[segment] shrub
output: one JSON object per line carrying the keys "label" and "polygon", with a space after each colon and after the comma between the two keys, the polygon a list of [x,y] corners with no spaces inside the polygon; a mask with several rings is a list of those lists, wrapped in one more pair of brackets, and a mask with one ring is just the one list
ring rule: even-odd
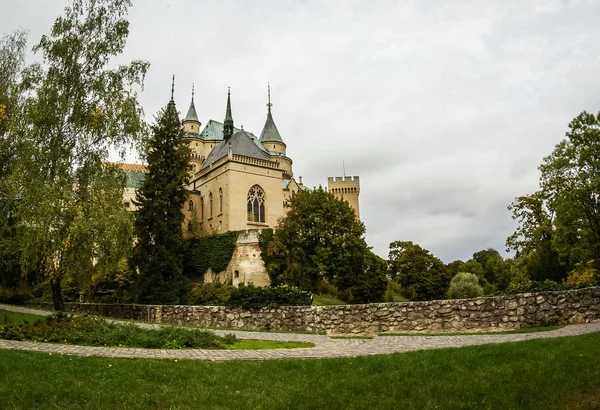
{"label": "shrub", "polygon": [[568,289],[563,284],[549,280],[542,281],[533,281],[520,286],[516,286],[512,284],[504,291],[499,294],[511,295],[514,294],[530,293],[552,291],[559,291]]}
{"label": "shrub", "polygon": [[15,305],[23,305],[32,300],[33,300],[33,295],[28,292],[23,292],[17,291],[10,289],[0,289],[0,303],[10,304]]}
{"label": "shrub", "polygon": [[214,284],[203,284],[191,286],[188,292],[187,302],[191,305],[222,306],[226,305],[231,295],[235,288],[233,286],[216,283]]}
{"label": "shrub", "polygon": [[176,349],[189,348],[222,349],[225,344],[235,343],[235,336],[229,335],[223,339],[212,332],[196,329],[189,329],[173,326],[162,326],[157,329],[142,329],[132,323],[121,324],[111,323],[101,318],[82,316],[74,317],[63,315],[52,317],[45,321],[39,321],[33,324],[11,325],[0,326],[0,338],[15,340],[30,340],[42,342],[51,342],[98,346],[113,346],[151,348]]}
{"label": "shrub", "polygon": [[586,263],[588,264],[578,263],[574,270],[570,272],[566,280],[566,285],[570,287],[578,287],[593,286],[598,284],[600,277],[598,272],[593,266],[594,260],[591,260]]}
{"label": "shrub", "polygon": [[484,292],[483,288],[479,284],[478,278],[476,274],[465,272],[459,272],[452,278],[447,295],[449,299],[456,299],[473,298],[483,296]]}
{"label": "shrub", "polygon": [[226,306],[236,307],[246,309],[256,309],[264,307],[289,306],[304,306],[312,304],[312,293],[303,291],[295,287],[286,286],[268,287],[263,288],[254,286],[250,284],[246,286],[242,285],[232,291],[230,298],[227,302]]}

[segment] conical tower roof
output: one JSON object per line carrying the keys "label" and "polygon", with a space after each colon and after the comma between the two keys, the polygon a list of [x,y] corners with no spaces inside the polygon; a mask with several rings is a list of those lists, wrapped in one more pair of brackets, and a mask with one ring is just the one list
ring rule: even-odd
{"label": "conical tower roof", "polygon": [[193,84],[192,91],[192,97],[189,109],[184,120],[184,122],[190,121],[199,122],[198,116],[195,108],[194,101],[194,86]]}
{"label": "conical tower roof", "polygon": [[261,143],[271,142],[275,142],[284,143],[284,142],[275,124],[272,116],[271,109],[272,105],[270,99],[270,84],[268,90],[268,102],[267,106],[268,108],[267,119],[261,133],[260,140]]}

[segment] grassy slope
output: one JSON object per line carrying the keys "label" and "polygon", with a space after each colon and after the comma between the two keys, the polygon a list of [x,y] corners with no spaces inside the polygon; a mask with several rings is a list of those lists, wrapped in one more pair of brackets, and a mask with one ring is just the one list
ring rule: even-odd
{"label": "grassy slope", "polygon": [[529,409],[554,408],[597,409],[600,402],[600,333],[575,337],[392,355],[345,359],[217,363],[165,360],[134,360],[63,356],[0,350],[0,393],[3,408],[147,409],[188,408],[229,409],[233,408],[280,409],[330,408],[359,409]]}

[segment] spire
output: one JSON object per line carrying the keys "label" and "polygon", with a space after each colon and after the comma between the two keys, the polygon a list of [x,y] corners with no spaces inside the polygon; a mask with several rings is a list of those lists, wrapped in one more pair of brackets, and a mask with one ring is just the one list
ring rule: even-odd
{"label": "spire", "polygon": [[271,110],[272,106],[270,92],[270,82],[268,85],[268,102],[267,106],[268,108],[267,115],[267,119],[263,128],[260,138],[261,143],[271,142],[275,142],[284,143],[275,124],[273,119]]}
{"label": "spire", "polygon": [[185,116],[184,122],[192,121],[195,122],[200,123],[199,119],[198,118],[194,103],[194,83],[192,86],[192,97],[189,109],[188,110],[186,117]]}
{"label": "spire", "polygon": [[268,116],[272,115],[271,114],[271,110],[272,104],[271,104],[270,87],[270,83],[268,83],[268,105],[267,103],[268,111]]}
{"label": "spire", "polygon": [[227,101],[226,114],[224,122],[223,135],[224,139],[227,138],[231,137],[233,134],[234,128],[234,124],[231,112],[230,92],[230,88],[228,86],[228,94]]}
{"label": "spire", "polygon": [[172,80],[171,97],[170,103],[174,103],[174,87],[175,75],[173,74]]}

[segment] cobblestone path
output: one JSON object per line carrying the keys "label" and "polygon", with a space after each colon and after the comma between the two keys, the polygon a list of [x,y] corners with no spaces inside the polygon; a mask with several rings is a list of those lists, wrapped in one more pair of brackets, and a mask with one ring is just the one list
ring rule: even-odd
{"label": "cobblestone path", "polygon": [[[293,359],[328,358],[363,356],[432,349],[448,348],[521,341],[579,335],[600,332],[600,322],[579,325],[569,325],[559,329],[544,332],[517,334],[492,334],[448,336],[377,336],[372,339],[334,339],[328,336],[312,334],[280,333],[222,330],[213,330],[218,334],[223,335],[231,332],[241,339],[312,342],[317,346],[313,348],[278,349],[266,350],[208,350],[196,349],[174,350],[130,348],[119,348],[80,346],[20,341],[0,340],[0,349],[22,350],[58,354],[123,358],[186,359],[212,361]],[[0,304],[0,309],[33,314],[50,315],[50,312]],[[139,323],[141,327],[153,328],[159,325]]]}

